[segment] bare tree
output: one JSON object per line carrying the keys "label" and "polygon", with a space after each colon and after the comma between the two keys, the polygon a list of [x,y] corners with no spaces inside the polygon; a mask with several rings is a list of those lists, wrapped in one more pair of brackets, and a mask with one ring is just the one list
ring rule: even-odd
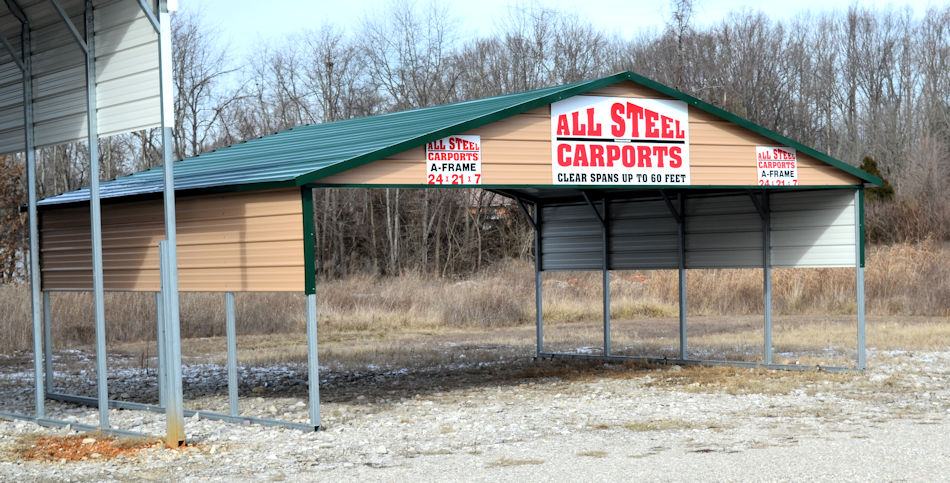
{"label": "bare tree", "polygon": [[201,22],[199,11],[183,10],[176,13],[172,19],[173,65],[173,79],[175,90],[174,104],[176,127],[174,133],[175,157],[179,159],[195,155],[212,148],[222,117],[229,105],[238,98],[237,89],[229,88],[225,82],[226,76],[235,70],[227,66],[225,52],[216,48],[213,31]]}

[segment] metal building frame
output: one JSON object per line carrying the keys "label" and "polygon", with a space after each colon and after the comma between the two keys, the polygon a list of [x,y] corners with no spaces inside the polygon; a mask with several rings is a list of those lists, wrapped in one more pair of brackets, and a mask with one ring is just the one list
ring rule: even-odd
{"label": "metal building frame", "polygon": [[[255,159],[255,151],[300,136],[340,142],[340,137],[374,121],[368,118],[330,123],[280,133],[241,145],[258,147],[235,152],[226,148],[181,163],[178,189],[214,190],[227,186],[243,189],[295,188],[300,190],[303,218],[306,313],[309,424],[240,416],[238,405],[234,293],[225,293],[229,414],[187,410],[183,407],[175,217],[175,182],[171,148],[172,110],[168,0],[159,0],[157,15],[144,0],[138,0],[138,5],[158,34],[161,86],[163,161],[161,188],[164,202],[165,240],[160,243],[161,291],[155,294],[159,358],[159,405],[108,400],[103,305],[102,251],[98,177],[93,175],[89,195],[93,249],[97,371],[97,398],[53,393],[50,306],[49,292],[41,292],[38,257],[39,239],[36,218],[35,166],[32,121],[25,130],[30,191],[31,268],[36,394],[36,417],[15,416],[42,424],[84,426],[45,418],[44,398],[98,406],[100,431],[123,434],[109,427],[108,407],[166,412],[167,418],[166,444],[175,445],[184,442],[184,416],[197,414],[208,419],[284,426],[312,431],[320,427],[317,321],[314,263],[313,188],[348,186],[320,183],[325,177],[390,156],[439,138],[499,120],[568,97],[628,79],[739,124],[780,143],[792,145],[859,178],[858,185],[831,186],[855,189],[855,225],[858,313],[858,341],[857,370],[865,367],[864,345],[863,212],[862,182],[880,182],[874,177],[708,105],[629,72],[590,81],[462,103],[387,115],[386,119],[403,128],[390,131],[386,147],[362,146],[359,141],[347,139],[348,149],[341,151],[337,158],[298,167],[276,176],[268,170],[282,167],[260,163],[250,177],[223,179],[216,185],[201,180],[212,174],[207,168],[217,160],[241,167]],[[524,188],[486,185],[488,189],[517,200],[535,231],[535,284],[537,357],[622,360],[638,358],[610,354],[610,230],[611,190],[564,192],[565,187],[541,186],[542,190],[586,203],[600,227],[603,294],[604,353],[599,356],[557,353],[544,351],[542,265],[545,196],[533,197]],[[765,319],[764,363],[691,360],[687,358],[686,241],[686,208],[691,194],[705,188],[696,186],[695,191],[658,192],[677,225],[679,282],[679,359],[645,359],[660,362],[748,365],[800,370],[807,367],[774,364],[771,357],[770,205],[768,191],[746,190],[762,221]],[[91,153],[96,145],[95,70],[92,28],[93,0],[84,0],[86,34],[84,39],[56,0],[50,0],[86,57],[88,139]],[[4,38],[3,43],[24,73],[24,100],[31,99],[29,54],[18,60],[14,50]],[[292,158],[298,162],[327,146],[318,142],[309,142]],[[21,12],[23,53],[30,53],[28,19]],[[79,191],[58,196],[53,204],[85,201]],[[138,194],[158,193],[158,177],[147,173],[149,185]],[[32,119],[31,102],[24,102],[24,119]],[[92,173],[98,173],[98,155],[91,156]],[[16,0],[5,0],[13,12]],[[285,159],[276,158],[271,163],[278,164]],[[113,180],[120,189],[123,181]],[[533,204],[533,214],[525,205]]]}
{"label": "metal building frame", "polygon": [[[97,405],[99,409],[99,423],[97,427],[46,418],[45,397],[56,399],[56,394],[49,391],[53,382],[49,316],[50,312],[49,295],[41,292],[36,184],[36,172],[33,107],[33,86],[31,21],[18,0],[4,0],[8,10],[21,24],[19,55],[4,35],[0,34],[0,41],[22,74],[24,121],[24,148],[27,165],[28,209],[30,244],[29,258],[32,312],[35,389],[35,413],[33,417],[16,414],[2,413],[7,417],[30,420],[42,425],[62,427],[69,425],[77,429],[101,431],[108,434],[128,435],[136,433],[110,428],[108,408],[107,363],[105,336],[104,292],[101,230],[101,206],[99,196],[98,114],[96,81],[94,9],[94,0],[83,0],[83,34],[75,25],[59,0],[48,0],[84,56],[86,130],[90,164],[90,217],[91,221],[97,389],[97,398],[83,398],[84,403]],[[177,339],[179,326],[174,189],[174,170],[172,152],[173,107],[172,88],[170,11],[168,0],[157,0],[157,14],[147,0],[136,0],[138,5],[158,35],[164,182],[164,195],[166,240],[162,251],[164,260],[162,271],[162,316],[159,321],[160,333],[165,339],[158,342],[167,353],[162,355],[165,387],[162,396],[171,402],[164,407],[168,417],[167,444],[178,445],[184,441],[181,384],[180,344],[169,342]],[[177,2],[172,0],[172,11]]]}
{"label": "metal building frame", "polygon": [[[598,355],[555,352],[545,351],[543,338],[542,233],[542,210],[545,203],[542,199],[526,200],[523,194],[504,190],[491,190],[516,200],[534,232],[535,260],[536,357],[554,359],[609,360],[615,361],[636,360],[654,363],[752,367],[789,370],[861,371],[866,369],[865,292],[863,250],[864,224],[863,220],[864,198],[863,188],[854,188],[855,218],[854,222],[856,303],[857,328],[856,333],[856,358],[854,367],[778,364],[773,361],[771,267],[771,211],[769,190],[749,190],[748,194],[762,220],[763,318],[763,362],[689,359],[687,355],[686,227],[686,204],[689,196],[686,192],[676,193],[676,205],[664,190],[659,192],[678,226],[679,238],[678,249],[679,353],[677,358],[618,355],[611,354],[610,339],[610,272],[608,268],[608,233],[611,228],[607,214],[611,199],[606,195],[601,198],[600,211],[587,191],[581,191],[584,202],[593,210],[593,215],[602,226],[602,245],[601,249],[603,285],[603,339],[602,354]],[[530,212],[525,203],[531,204],[533,208]]]}

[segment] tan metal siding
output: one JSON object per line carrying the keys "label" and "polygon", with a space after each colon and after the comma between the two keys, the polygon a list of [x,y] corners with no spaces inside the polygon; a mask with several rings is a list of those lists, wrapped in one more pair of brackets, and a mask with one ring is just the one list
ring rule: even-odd
{"label": "tan metal siding", "polygon": [[[489,185],[552,185],[550,106],[544,106],[461,134],[480,135],[482,142],[482,183]],[[703,111],[690,107],[690,157],[691,183],[696,186],[757,186],[756,145],[775,146],[776,142]],[[329,184],[373,184],[380,185],[421,184],[425,183],[424,147],[420,147],[320,180]],[[799,185],[823,186],[830,185],[858,185],[860,180],[853,176],[804,154],[798,152]],[[627,81],[591,92],[585,95],[668,99],[670,98],[632,82]]]}
{"label": "tan metal siding", "polygon": [[[303,291],[304,281],[302,204],[299,189],[179,197],[176,202],[180,291]],[[107,291],[159,291],[158,242],[165,238],[162,199],[117,204],[104,204],[102,211],[104,279]],[[44,210],[40,217],[42,286],[44,290],[91,290],[91,248],[88,206]]]}
{"label": "tan metal siding", "polygon": [[658,99],[674,99],[671,97],[667,96],[641,85],[631,81],[624,81],[603,88],[588,92],[584,95],[592,96],[613,97],[645,98]]}

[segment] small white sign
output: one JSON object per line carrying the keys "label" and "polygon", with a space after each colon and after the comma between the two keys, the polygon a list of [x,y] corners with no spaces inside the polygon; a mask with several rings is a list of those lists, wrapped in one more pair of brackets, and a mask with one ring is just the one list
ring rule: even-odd
{"label": "small white sign", "polygon": [[787,147],[778,147],[756,146],[756,158],[759,186],[798,186],[797,154],[795,150]]}
{"label": "small white sign", "polygon": [[480,135],[455,135],[431,142],[426,144],[426,183],[439,185],[448,184],[481,184],[481,168]]}

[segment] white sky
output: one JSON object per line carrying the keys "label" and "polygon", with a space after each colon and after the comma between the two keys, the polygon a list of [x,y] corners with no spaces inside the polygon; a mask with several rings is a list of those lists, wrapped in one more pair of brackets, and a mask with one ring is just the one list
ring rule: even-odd
{"label": "white sky", "polygon": [[[243,57],[251,53],[257,44],[279,42],[289,35],[330,23],[351,31],[357,31],[363,18],[375,19],[389,11],[393,3],[389,0],[179,0],[182,10],[200,10],[207,26],[215,30],[218,41],[227,46],[232,56]],[[669,0],[471,0],[465,1],[443,0],[435,3],[451,8],[458,20],[457,39],[462,40],[493,33],[498,19],[504,18],[513,6],[540,5],[575,14],[603,27],[604,31],[628,37],[644,29],[661,29],[671,10]],[[771,18],[790,18],[806,10],[817,12],[846,9],[852,4],[882,8],[889,5],[896,7],[910,6],[919,17],[931,5],[939,5],[932,0],[898,0],[890,2],[859,0],[775,0],[760,2],[745,0],[697,0],[694,24],[703,25],[717,22],[734,10],[760,10]],[[429,0],[408,0],[420,9],[431,4]]]}

